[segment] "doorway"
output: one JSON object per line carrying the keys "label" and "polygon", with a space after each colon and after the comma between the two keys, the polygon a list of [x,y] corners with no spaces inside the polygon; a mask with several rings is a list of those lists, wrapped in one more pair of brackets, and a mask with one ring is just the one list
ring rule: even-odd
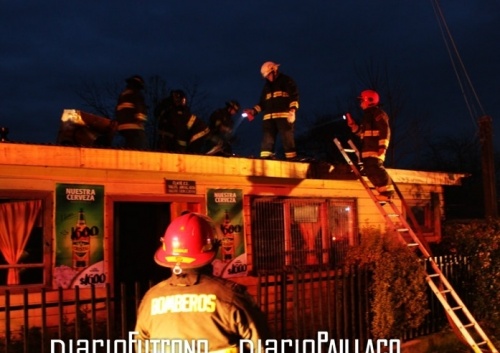
{"label": "doorway", "polygon": [[118,288],[122,282],[128,287],[140,282],[142,288],[168,278],[171,271],[156,264],[153,259],[154,254],[160,245],[160,239],[163,235],[171,219],[170,208],[170,203],[160,202],[114,202],[114,254],[115,282]]}

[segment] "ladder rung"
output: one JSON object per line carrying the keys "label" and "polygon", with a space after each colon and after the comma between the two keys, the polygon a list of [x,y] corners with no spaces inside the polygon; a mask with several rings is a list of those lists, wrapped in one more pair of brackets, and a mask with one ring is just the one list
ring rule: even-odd
{"label": "ladder rung", "polygon": [[439,291],[444,294],[446,293],[450,293],[452,291],[449,289],[445,290]]}
{"label": "ladder rung", "polygon": [[470,323],[465,325],[462,327],[467,328],[472,327],[476,324],[474,323]]}
{"label": "ladder rung", "polygon": [[488,343],[487,341],[483,341],[475,344],[477,344],[477,346],[479,346],[484,345]]}
{"label": "ladder rung", "polygon": [[400,215],[395,213],[391,213],[393,214],[388,214],[389,217],[400,217]]}
{"label": "ladder rung", "polygon": [[407,245],[408,247],[412,247],[419,246],[419,244],[417,243],[408,243]]}
{"label": "ladder rung", "polygon": [[441,275],[439,274],[431,274],[427,276],[431,278],[435,277],[439,277]]}
{"label": "ladder rung", "polygon": [[344,151],[348,153],[352,153],[357,152],[353,149],[348,149],[344,148]]}
{"label": "ladder rung", "polygon": [[451,308],[451,310],[455,311],[463,309],[463,306],[459,306]]}
{"label": "ladder rung", "polygon": [[401,228],[396,230],[399,232],[407,232],[410,230],[407,228]]}

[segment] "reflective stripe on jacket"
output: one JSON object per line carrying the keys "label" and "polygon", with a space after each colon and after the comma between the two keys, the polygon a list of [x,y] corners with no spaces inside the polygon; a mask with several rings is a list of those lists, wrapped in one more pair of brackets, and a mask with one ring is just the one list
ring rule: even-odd
{"label": "reflective stripe on jacket", "polygon": [[282,73],[278,73],[276,79],[272,82],[267,80],[263,88],[259,103],[252,108],[258,113],[263,112],[263,119],[287,118],[290,109],[299,109],[299,95],[297,86],[292,78]]}
{"label": "reflective stripe on jacket", "polygon": [[143,95],[140,90],[130,88],[126,88],[120,95],[115,110],[115,114],[118,125],[118,129],[121,130],[126,129],[120,125],[128,124],[135,124],[130,126],[135,126],[144,125],[147,119],[147,111]]}
{"label": "reflective stripe on jacket", "polygon": [[375,157],[385,161],[385,153],[379,156],[379,150],[383,148],[385,151],[389,147],[390,137],[389,117],[380,107],[374,106],[375,107],[370,107],[364,110],[362,120],[358,130],[356,134],[360,136],[362,140],[362,149],[361,154],[362,158]]}

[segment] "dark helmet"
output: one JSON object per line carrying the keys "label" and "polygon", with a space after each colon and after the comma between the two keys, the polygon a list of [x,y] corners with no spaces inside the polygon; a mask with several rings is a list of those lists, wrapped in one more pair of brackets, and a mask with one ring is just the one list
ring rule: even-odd
{"label": "dark helmet", "polygon": [[174,106],[178,107],[181,106],[186,106],[187,104],[187,100],[185,92],[181,90],[175,90],[171,91],[171,98],[173,102]]}
{"label": "dark helmet", "polygon": [[135,75],[126,79],[125,81],[128,85],[136,87],[140,89],[143,89],[145,85],[145,81],[144,80],[141,76],[137,75]]}
{"label": "dark helmet", "polygon": [[230,101],[226,102],[226,106],[235,110],[236,111],[238,111],[240,109],[240,105],[238,101],[234,100],[228,100]]}

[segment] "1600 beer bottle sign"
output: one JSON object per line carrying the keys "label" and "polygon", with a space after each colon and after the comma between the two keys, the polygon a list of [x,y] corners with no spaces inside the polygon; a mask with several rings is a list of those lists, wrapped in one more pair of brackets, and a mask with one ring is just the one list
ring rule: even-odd
{"label": "1600 beer bottle sign", "polygon": [[237,233],[241,233],[242,227],[241,225],[229,225],[221,224],[220,227],[221,232],[225,235],[230,234]]}

